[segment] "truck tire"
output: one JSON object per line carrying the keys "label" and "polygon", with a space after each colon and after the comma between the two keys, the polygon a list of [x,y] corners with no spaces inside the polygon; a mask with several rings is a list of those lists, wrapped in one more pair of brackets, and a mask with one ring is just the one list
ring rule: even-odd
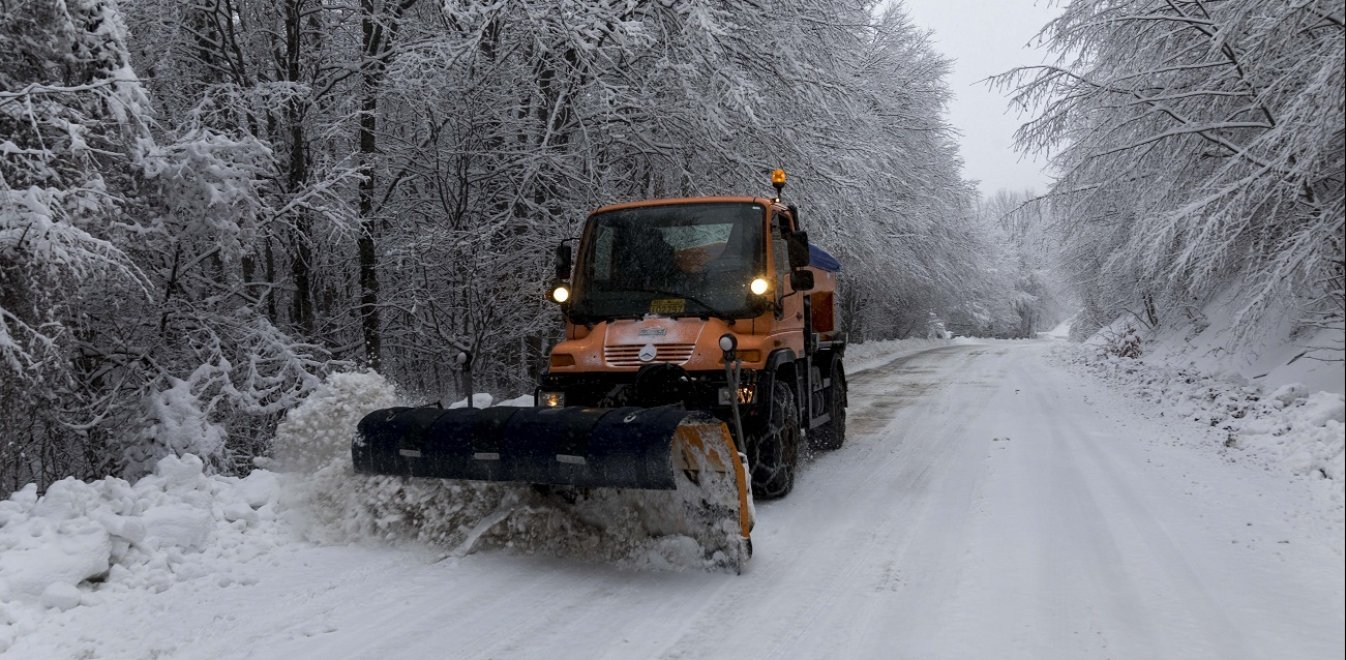
{"label": "truck tire", "polygon": [[748,445],[754,497],[761,499],[777,499],[786,496],[793,488],[796,470],[798,466],[801,435],[798,407],[793,394],[788,386],[778,380],[773,385],[770,418],[758,422],[752,430]]}
{"label": "truck tire", "polygon": [[809,438],[811,448],[819,450],[835,450],[841,448],[845,440],[846,418],[846,393],[844,375],[839,365],[834,364],[830,378],[832,384],[827,394],[828,410],[830,421],[810,433]]}

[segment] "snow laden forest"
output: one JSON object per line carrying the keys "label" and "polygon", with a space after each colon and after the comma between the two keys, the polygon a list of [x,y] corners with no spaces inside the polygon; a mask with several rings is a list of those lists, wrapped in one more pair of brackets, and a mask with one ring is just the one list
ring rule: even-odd
{"label": "snow laden forest", "polygon": [[1016,134],[1021,148],[1052,154],[1058,180],[1037,203],[1045,204],[1063,253],[1059,262],[1083,309],[1073,331],[1082,339],[1124,314],[1140,329],[1210,325],[1206,306],[1217,297],[1233,302],[1229,318],[1220,321],[1232,330],[1228,349],[1246,349],[1249,344],[1297,342],[1308,359],[1342,362],[1343,281],[1343,88],[1343,1],[1094,0],[1070,2],[1039,36],[1062,56],[1055,64],[1014,70],[998,78],[1017,103],[1039,113]]}
{"label": "snow laden forest", "polygon": [[[896,2],[787,1],[361,0],[4,0],[0,12],[0,485],[8,491],[65,478],[139,477],[167,455],[195,454],[215,473],[244,475],[269,446],[282,417],[333,372],[372,367],[414,398],[451,401],[466,392],[454,358],[469,350],[478,391],[528,394],[560,327],[558,311],[542,297],[554,246],[575,237],[587,211],[611,201],[710,194],[766,194],[769,170],[782,166],[810,237],[845,263],[844,323],[854,341],[960,334],[1027,338],[1074,314],[1075,335],[1112,332],[1114,353],[1137,353],[1148,336],[1218,327],[1231,354],[1259,341],[1292,346],[1307,360],[1340,361],[1343,308],[1343,1],[1075,0],[1040,35],[1061,56],[1055,65],[1010,71],[995,81],[1029,114],[1020,146],[1051,154],[1057,179],[1048,190],[1000,192],[984,198],[962,172],[956,133],[945,121],[949,62]],[[1210,304],[1231,299],[1237,311],[1213,319]]]}

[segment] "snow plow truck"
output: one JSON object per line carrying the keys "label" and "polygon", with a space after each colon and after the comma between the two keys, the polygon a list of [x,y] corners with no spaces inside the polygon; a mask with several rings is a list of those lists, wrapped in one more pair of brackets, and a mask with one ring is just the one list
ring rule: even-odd
{"label": "snow plow truck", "polygon": [[552,348],[531,408],[394,408],[372,412],[361,421],[352,451],[357,473],[510,482],[552,487],[674,492],[656,515],[671,532],[688,534],[727,551],[736,566],[751,555],[752,498],[780,498],[791,492],[804,448],[835,449],[844,443],[846,406],[845,335],[838,326],[838,262],[806,238],[797,206],[780,203],[785,174],[778,169],[771,174],[777,196],[662,199],[604,206],[589,214],[575,254],[565,242],[558,246],[549,297],[561,307],[566,337]]}

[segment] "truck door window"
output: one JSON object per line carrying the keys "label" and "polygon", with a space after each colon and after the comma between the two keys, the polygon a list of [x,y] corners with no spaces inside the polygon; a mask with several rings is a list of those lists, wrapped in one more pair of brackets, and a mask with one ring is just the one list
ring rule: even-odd
{"label": "truck door window", "polygon": [[788,280],[789,267],[788,256],[788,246],[784,238],[782,227],[786,222],[783,216],[777,215],[773,220],[771,228],[771,236],[774,272],[777,280],[778,290],[784,291]]}

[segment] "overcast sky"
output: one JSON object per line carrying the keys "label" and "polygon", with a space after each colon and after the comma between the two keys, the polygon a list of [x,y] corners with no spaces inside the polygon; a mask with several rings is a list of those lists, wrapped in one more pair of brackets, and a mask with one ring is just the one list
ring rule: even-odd
{"label": "overcast sky", "polygon": [[936,49],[955,61],[949,84],[956,97],[950,108],[950,121],[961,133],[961,151],[965,164],[965,177],[979,180],[982,194],[989,195],[1000,189],[1045,191],[1048,180],[1041,158],[1022,157],[1011,148],[1014,130],[1027,119],[1008,109],[1007,98],[976,81],[1018,66],[1043,63],[1046,52],[1026,47],[1039,29],[1059,12],[1058,2],[1046,0],[901,0],[915,25],[933,30]]}

